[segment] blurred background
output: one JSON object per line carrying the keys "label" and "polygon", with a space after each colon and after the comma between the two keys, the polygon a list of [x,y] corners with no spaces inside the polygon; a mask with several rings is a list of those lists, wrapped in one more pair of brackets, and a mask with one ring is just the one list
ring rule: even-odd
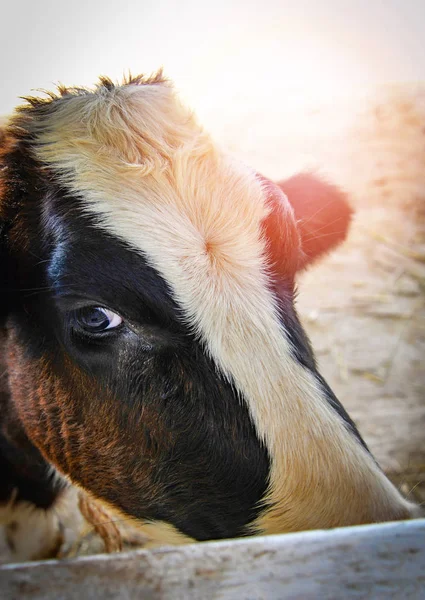
{"label": "blurred background", "polygon": [[425,5],[423,0],[239,0],[215,2],[143,0],[139,2],[100,0],[67,2],[22,0],[2,6],[0,115],[8,114],[19,101],[17,97],[37,88],[53,89],[55,83],[90,85],[103,73],[119,80],[124,73],[152,72],[161,66],[219,143],[271,178],[284,178],[301,169],[314,169],[347,190],[356,213],[347,243],[318,266],[300,277],[299,311],[315,347],[321,371],[357,423],[373,453],[391,478],[412,498],[425,502],[425,209]]}
{"label": "blurred background", "polygon": [[0,114],[13,109],[19,95],[27,94],[31,88],[50,88],[57,80],[67,84],[91,85],[101,73],[118,79],[128,69],[135,73],[156,70],[161,63],[198,110],[220,109],[235,115],[255,107],[259,103],[270,103],[275,111],[289,94],[296,97],[296,102],[354,92],[377,82],[412,81],[422,78],[425,70],[423,43],[425,8],[422,0],[254,0],[217,0],[208,3],[197,0],[144,0],[137,2],[102,0],[63,2],[55,0],[2,2],[3,27],[0,42],[3,86],[0,101]]}
{"label": "blurred background", "polygon": [[[388,104],[403,104],[413,97],[414,112],[424,112],[425,53],[422,48],[425,28],[425,6],[422,0],[283,0],[218,0],[208,3],[197,0],[144,0],[137,2],[102,0],[63,2],[56,0],[22,1],[2,4],[3,25],[0,40],[1,73],[3,82],[0,98],[0,115],[8,114],[20,101],[19,97],[41,88],[52,89],[59,82],[69,85],[92,85],[102,73],[119,80],[124,73],[150,73],[161,66],[215,138],[270,177],[282,177],[301,168],[327,168],[344,183],[355,169],[364,176],[374,168],[364,156],[359,159],[358,148],[347,147],[346,140],[360,133],[362,143],[377,124],[373,110],[385,112]],[[409,145],[400,123],[389,123],[393,117],[381,114],[380,135],[392,134],[394,143]],[[408,166],[412,173],[417,167],[417,139],[408,155],[414,162]],[[366,197],[363,181],[356,181],[356,193],[361,200]],[[352,126],[364,129],[353,134]],[[365,119],[352,119],[366,112]]]}

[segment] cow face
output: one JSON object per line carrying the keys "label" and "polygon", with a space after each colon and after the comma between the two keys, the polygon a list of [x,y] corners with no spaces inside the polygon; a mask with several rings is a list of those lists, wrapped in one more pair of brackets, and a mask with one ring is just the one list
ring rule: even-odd
{"label": "cow face", "polygon": [[[381,473],[344,410],[316,370],[313,354],[294,307],[295,273],[345,236],[350,212],[341,192],[308,175],[275,185],[220,152],[187,109],[180,104],[168,82],[159,76],[149,79],[136,78],[119,87],[103,79],[95,92],[67,88],[47,101],[32,99],[14,118],[4,143],[0,194],[7,289],[8,367],[13,400],[29,438],[59,471],[122,514],[143,521],[165,522],[173,527],[177,538],[211,539],[408,517],[411,509]],[[324,195],[339,219],[327,245],[319,234],[315,247],[314,222]]]}

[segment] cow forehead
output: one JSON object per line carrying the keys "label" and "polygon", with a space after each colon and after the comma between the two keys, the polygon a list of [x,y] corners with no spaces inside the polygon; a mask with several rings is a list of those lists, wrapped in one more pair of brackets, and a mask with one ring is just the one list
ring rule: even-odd
{"label": "cow forehead", "polygon": [[34,119],[31,128],[36,140],[36,153],[43,163],[49,165],[64,184],[85,201],[88,210],[107,214],[112,219],[137,222],[138,227],[153,227],[176,242],[181,235],[191,242],[192,247],[205,244],[207,249],[235,249],[238,240],[244,241],[244,232],[248,235],[257,234],[260,223],[270,213],[263,185],[248,168],[237,163],[216,149],[209,136],[202,130],[189,110],[183,107],[168,86],[130,86],[113,89],[109,96],[90,94],[61,99],[40,120]]}

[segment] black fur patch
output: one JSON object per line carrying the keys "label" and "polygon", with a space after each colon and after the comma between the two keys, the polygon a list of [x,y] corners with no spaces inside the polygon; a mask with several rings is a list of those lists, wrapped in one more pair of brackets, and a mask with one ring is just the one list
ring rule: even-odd
{"label": "black fur patch", "polygon": [[19,447],[0,432],[0,504],[6,504],[13,499],[14,506],[22,501],[30,502],[39,508],[47,510],[52,507],[60,492],[64,489],[65,485],[56,477],[53,469],[43,458],[40,453],[28,440],[24,447]]}

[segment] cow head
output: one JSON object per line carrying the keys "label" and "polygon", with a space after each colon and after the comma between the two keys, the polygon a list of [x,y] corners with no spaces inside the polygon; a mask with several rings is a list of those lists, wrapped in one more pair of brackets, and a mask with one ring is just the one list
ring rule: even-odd
{"label": "cow head", "polygon": [[351,214],[344,196],[337,189],[307,174],[276,186],[220,151],[176,96],[171,85],[160,76],[133,79],[118,87],[103,78],[95,91],[63,88],[46,100],[32,99],[14,115],[3,143],[0,200],[2,227],[3,276],[7,289],[8,368],[13,399],[27,435],[57,470],[120,513],[142,521],[164,522],[174,528],[176,538],[207,539],[405,518],[416,510],[402,498],[376,465],[347,414],[317,371],[312,351],[294,308],[295,274],[344,237]]}

